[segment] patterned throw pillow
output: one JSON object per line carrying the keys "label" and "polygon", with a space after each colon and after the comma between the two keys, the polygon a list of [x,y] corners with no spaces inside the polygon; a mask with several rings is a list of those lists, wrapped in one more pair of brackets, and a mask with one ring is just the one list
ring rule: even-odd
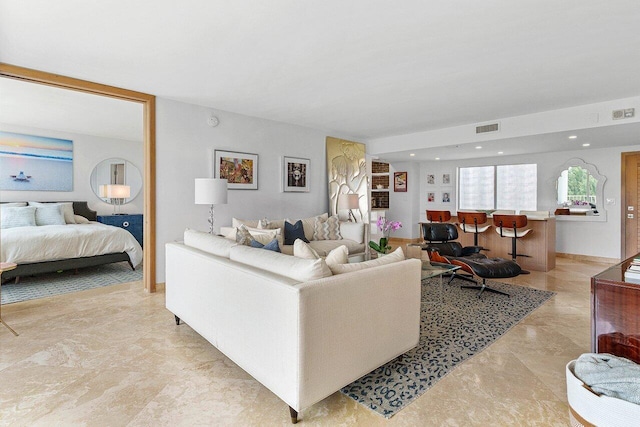
{"label": "patterned throw pillow", "polygon": [[342,238],[340,231],[339,224],[339,220],[338,216],[333,216],[324,221],[321,217],[317,217],[314,224],[314,240],[341,240]]}
{"label": "patterned throw pillow", "polygon": [[272,228],[271,225],[271,221],[266,218],[265,218],[258,221],[258,229],[268,229]]}
{"label": "patterned throw pillow", "polygon": [[17,207],[13,206],[9,207],[0,206],[0,225],[2,229],[14,228],[15,227],[36,226],[35,215],[36,208],[27,206],[23,207]]}
{"label": "patterned throw pillow", "polygon": [[284,245],[293,245],[296,239],[300,239],[309,244],[309,240],[305,237],[303,225],[302,221],[298,220],[294,225],[285,220],[284,227]]}
{"label": "patterned throw pillow", "polygon": [[273,239],[272,241],[266,244],[263,244],[255,240],[250,241],[250,246],[256,248],[260,248],[277,252],[281,252],[277,239]]}
{"label": "patterned throw pillow", "polygon": [[245,225],[239,225],[241,226],[237,228],[236,235],[236,242],[241,245],[245,245],[249,246],[252,240],[254,240],[253,237]]}

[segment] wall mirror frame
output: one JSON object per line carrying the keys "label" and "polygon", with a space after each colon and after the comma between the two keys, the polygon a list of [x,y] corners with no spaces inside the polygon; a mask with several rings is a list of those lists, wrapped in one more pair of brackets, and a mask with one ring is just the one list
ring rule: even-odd
{"label": "wall mirror frame", "polygon": [[[596,214],[594,214],[593,209],[589,209],[589,204],[585,207],[590,211],[586,214],[568,215],[556,215],[556,220],[563,221],[603,222],[607,221],[606,211],[604,208],[604,185],[607,178],[599,172],[596,166],[586,162],[582,159],[578,158],[573,158],[568,160],[561,166],[557,168],[554,176],[555,178],[554,185],[556,197],[558,199],[559,189],[562,185],[562,181],[567,179],[563,177],[563,173],[571,168],[579,167],[583,169],[588,173],[589,179],[593,179],[597,182],[595,186],[595,208]],[[556,200],[558,208],[567,200]]]}
{"label": "wall mirror frame", "polygon": [[10,78],[37,84],[43,84],[51,86],[140,103],[143,107],[144,133],[143,137],[144,165],[143,179],[144,195],[144,224],[143,279],[144,287],[147,292],[156,292],[156,257],[155,226],[155,127],[155,96],[143,93],[50,73],[26,68],[0,62],[0,78]]}
{"label": "wall mirror frame", "polygon": [[[138,195],[142,189],[143,180],[139,170],[136,165],[126,159],[118,158],[108,158],[100,162],[94,167],[90,177],[90,185],[95,195],[101,200],[106,203],[114,205],[121,205],[126,204],[134,200]],[[125,185],[129,187],[130,191],[130,195],[128,198],[118,199],[111,198],[102,191],[106,185]]]}

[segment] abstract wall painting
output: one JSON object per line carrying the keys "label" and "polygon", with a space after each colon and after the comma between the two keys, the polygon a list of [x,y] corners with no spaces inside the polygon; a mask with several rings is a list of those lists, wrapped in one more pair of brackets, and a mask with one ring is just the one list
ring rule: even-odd
{"label": "abstract wall painting", "polygon": [[288,157],[283,157],[283,192],[309,192],[309,169],[310,161],[309,159]]}
{"label": "abstract wall painting", "polygon": [[0,131],[0,190],[15,191],[51,191],[68,192],[73,191],[73,141],[64,139]]}
{"label": "abstract wall painting", "polygon": [[216,178],[226,178],[228,182],[228,189],[237,189],[258,190],[258,154],[253,154],[218,150],[214,150],[214,169]]}

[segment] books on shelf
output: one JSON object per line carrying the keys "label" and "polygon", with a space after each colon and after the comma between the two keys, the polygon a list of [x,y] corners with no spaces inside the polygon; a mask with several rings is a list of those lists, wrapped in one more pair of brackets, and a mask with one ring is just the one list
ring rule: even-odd
{"label": "books on shelf", "polygon": [[637,265],[631,264],[627,269],[624,274],[624,279],[626,282],[635,283],[640,283],[640,265]]}

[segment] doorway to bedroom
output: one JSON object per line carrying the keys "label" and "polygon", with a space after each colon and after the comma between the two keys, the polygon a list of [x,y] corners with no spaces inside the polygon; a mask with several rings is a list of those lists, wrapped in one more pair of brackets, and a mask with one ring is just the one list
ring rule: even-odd
{"label": "doorway to bedroom", "polygon": [[[50,191],[14,191],[0,190],[0,202],[51,202],[82,201],[95,213],[91,220],[117,228],[139,245],[142,253],[136,253],[133,243],[122,249],[122,253],[130,253],[138,268],[132,270],[126,262],[92,265],[80,271],[92,276],[87,280],[95,285],[142,280],[147,291],[155,291],[155,257],[153,229],[155,218],[153,190],[154,174],[155,100],[153,96],[8,65],[0,64],[0,90],[3,94],[0,104],[0,131],[17,134],[50,137],[73,141],[73,186],[70,192]],[[97,169],[104,162],[109,164],[108,169],[116,171],[117,179],[101,182]],[[75,275],[75,265],[57,270],[70,273],[66,284],[54,286],[63,289],[76,288],[73,284],[81,275]],[[93,247],[92,241],[86,241],[78,246]],[[46,179],[46,172],[38,171],[40,180]],[[57,281],[63,277],[63,273],[53,274]],[[125,193],[111,192],[125,188]],[[24,174],[35,178],[34,174],[28,172]],[[3,238],[2,252],[6,251]]]}

